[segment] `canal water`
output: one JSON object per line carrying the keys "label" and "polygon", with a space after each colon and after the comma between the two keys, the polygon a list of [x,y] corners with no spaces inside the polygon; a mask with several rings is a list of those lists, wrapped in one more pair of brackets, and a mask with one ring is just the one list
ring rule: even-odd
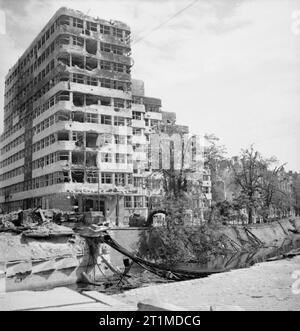
{"label": "canal water", "polygon": [[[210,274],[229,271],[234,269],[250,267],[256,263],[262,262],[270,260],[287,258],[295,254],[300,254],[300,237],[292,240],[284,240],[279,246],[263,247],[251,252],[237,252],[229,254],[219,255],[212,255],[204,259],[200,262],[177,264],[175,267],[192,271],[202,271]],[[101,285],[89,285],[82,283],[69,286],[71,288],[79,292],[90,290],[94,290],[108,294],[117,294],[131,289],[148,286],[155,284],[167,283],[172,281],[160,277],[147,271],[136,265],[131,270],[128,277],[124,281],[120,282],[119,279],[110,278],[101,282]]]}

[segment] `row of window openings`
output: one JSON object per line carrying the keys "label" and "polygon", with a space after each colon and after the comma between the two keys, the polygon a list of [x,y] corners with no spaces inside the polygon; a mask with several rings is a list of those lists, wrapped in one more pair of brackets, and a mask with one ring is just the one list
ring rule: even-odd
{"label": "row of window openings", "polygon": [[[42,168],[48,165],[61,161],[65,161],[69,162],[71,161],[72,165],[84,165],[88,167],[97,167],[97,153],[87,152],[84,155],[83,151],[82,153],[74,151],[70,154],[69,151],[60,151],[53,153],[49,154],[32,162],[32,168],[35,169]],[[113,162],[121,164],[132,164],[132,155],[128,154],[116,153],[113,157],[112,153],[101,153],[101,162],[105,163],[109,162]]]}
{"label": "row of window openings", "polygon": [[[95,86],[99,86],[104,88],[115,89],[125,91],[130,91],[131,87],[131,83],[127,81],[123,81],[105,78],[99,78],[81,75],[79,74],[73,74],[71,78],[72,82]],[[36,92],[34,96],[29,99],[33,99],[26,102],[28,103],[36,101],[47,92],[54,86],[60,82],[66,81],[70,82],[70,77],[69,73],[65,74],[66,73],[60,73],[52,79],[47,82],[40,90]],[[14,105],[18,104],[20,99],[26,96],[32,89],[31,84],[33,83],[29,83],[22,91],[5,106],[5,112],[9,111],[9,109],[13,109]],[[79,100],[79,105],[83,105],[82,101]],[[94,102],[94,99],[91,100]],[[25,108],[25,102],[24,105]]]}
{"label": "row of window openings", "polygon": [[[88,70],[92,70],[98,68],[98,60],[93,58],[76,56],[77,55],[62,55],[58,58],[58,62],[66,65]],[[12,94],[19,89],[19,85],[29,77],[54,51],[58,47],[54,46],[57,41],[54,41],[46,50],[31,67],[27,69],[27,70],[13,86],[5,93],[5,97],[9,97]],[[20,91],[19,95],[24,95],[34,88],[38,83],[40,81],[46,77],[48,73],[54,69],[54,60],[52,59],[43,70],[41,70],[35,78],[29,82],[25,88]],[[130,66],[121,63],[105,61],[101,60],[99,67],[104,70],[114,71],[124,73],[130,74]],[[94,52],[88,48],[90,41],[87,45],[88,50],[94,54]],[[73,37],[73,39],[77,37]]]}
{"label": "row of window openings", "polygon": [[[21,61],[17,68],[13,71],[6,81],[6,84],[10,84],[10,83],[31,60],[33,57],[37,58],[37,52],[46,42],[55,31],[58,28],[63,25],[68,25],[70,24],[69,20],[71,17],[63,15],[57,19],[49,28],[32,48],[25,58]],[[130,32],[127,30],[123,30],[118,28],[112,27],[107,26],[99,23],[99,31],[101,34],[110,35],[114,36],[118,38],[122,41],[129,41],[130,36]],[[87,20],[86,25],[86,29],[92,31],[97,32],[97,23],[94,23]],[[73,18],[73,26],[78,27],[83,29],[83,20],[77,18]]]}
{"label": "row of window openings", "polygon": [[[73,103],[77,106],[81,106],[95,104],[106,106],[110,106],[114,103],[115,108],[130,108],[131,104],[130,100],[115,98],[104,97],[78,93],[73,93]],[[33,111],[33,119],[39,116],[44,112],[56,104],[61,101],[70,101],[70,93],[67,91],[61,91],[59,92]],[[14,133],[21,129],[24,125],[24,120],[20,120],[19,122],[1,136],[1,141],[5,140]],[[139,112],[132,112],[132,118],[138,120],[143,120],[143,113]],[[145,119],[145,125],[148,126],[150,125],[149,119]],[[157,124],[156,120],[151,120],[151,127],[152,126]]]}
{"label": "row of window openings", "polygon": [[66,54],[61,54],[58,58],[58,64],[61,64],[69,66],[76,67],[80,69],[88,70],[90,71],[94,69],[99,68],[103,70],[120,72],[121,73],[125,73],[130,74],[130,70],[131,66],[122,63],[106,61],[104,60],[100,60],[100,61],[95,58],[77,55],[73,54],[65,53]]}
{"label": "row of window openings", "polygon": [[[88,183],[98,183],[98,177],[99,175],[97,171],[87,170],[86,172],[78,170],[74,170],[69,173],[68,171],[60,171],[41,176],[26,182],[19,183],[8,186],[0,189],[0,194],[5,196],[16,192],[20,192],[52,185],[71,182],[78,183],[84,183],[84,179]],[[118,186],[132,185],[132,184],[136,187],[140,187],[141,182],[137,180],[138,178],[133,177],[132,174],[118,173],[105,173],[101,172],[101,184],[114,184]],[[127,204],[128,208],[130,206]]]}
{"label": "row of window openings", "polygon": [[[55,123],[62,121],[68,121],[70,116],[60,114],[56,114],[49,117],[38,124],[33,128],[33,135],[37,134],[43,131],[51,126]],[[114,118],[112,121],[112,116],[106,115],[100,115],[100,124],[106,125],[123,126],[131,126],[131,118],[127,118],[114,116]],[[84,122],[91,123],[99,123],[99,114],[83,113],[74,113],[72,117],[72,121],[84,123]],[[133,128],[135,129],[133,134],[140,135],[142,133],[141,129]]]}
{"label": "row of window openings", "polygon": [[[131,146],[132,142],[132,137],[124,135],[116,135],[112,136],[111,134],[99,134],[101,135],[90,133],[86,133],[85,143],[85,147],[95,148],[98,144],[100,148],[105,145],[112,144],[113,140],[116,145],[125,145],[126,143]],[[32,149],[33,152],[36,152],[49,146],[53,144],[57,141],[70,141],[70,133],[67,131],[61,131],[54,134],[52,134],[44,138],[33,144]],[[77,147],[81,147],[84,146],[84,132],[72,132],[72,139]]]}
{"label": "row of window openings", "polygon": [[[71,119],[66,115],[61,114],[57,114],[49,117],[34,127],[33,130],[34,134],[37,134],[53,125],[55,123],[61,121],[67,121]],[[131,118],[127,118],[116,116],[113,117],[109,115],[100,115],[100,124],[108,125],[121,126],[131,126]],[[99,123],[99,115],[91,113],[73,113],[72,120],[78,122]],[[24,135],[17,138],[10,143],[5,146],[1,149],[1,154],[4,154],[24,141]],[[133,135],[142,135],[142,130],[139,128],[133,128]]]}
{"label": "row of window openings", "polygon": [[25,150],[22,150],[14,154],[8,158],[4,160],[1,162],[0,163],[0,168],[6,167],[7,166],[23,158],[24,158],[25,152]]}
{"label": "row of window openings", "polygon": [[[105,78],[86,77],[85,84],[90,85],[99,86],[104,88],[115,89],[120,90],[126,92],[131,90],[131,83],[127,81],[123,81]],[[29,104],[36,101],[46,93],[54,86],[60,82],[65,81],[69,81],[69,74],[59,73],[57,76],[50,80],[39,90],[35,94],[35,95],[30,98],[25,102],[22,105],[19,109],[26,108],[26,104],[30,105]],[[26,94],[27,87],[25,87],[22,93],[20,93],[7,104],[4,108],[5,108],[5,114],[17,104],[19,103],[19,99],[23,98]],[[87,103],[88,106],[88,100]],[[79,104],[82,105],[84,104]]]}

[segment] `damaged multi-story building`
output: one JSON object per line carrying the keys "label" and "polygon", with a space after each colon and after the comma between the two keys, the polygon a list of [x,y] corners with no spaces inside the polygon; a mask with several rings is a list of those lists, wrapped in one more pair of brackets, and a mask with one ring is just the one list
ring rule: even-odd
{"label": "damaged multi-story building", "polygon": [[124,221],[136,210],[147,216],[147,203],[148,195],[144,177],[150,171],[148,157],[149,135],[152,128],[164,119],[160,99],[145,97],[143,82],[131,79],[131,69],[133,62],[131,55],[131,34],[129,26],[119,21],[108,21],[88,16],[80,12],[63,7],[58,10],[7,74],[5,85],[4,131],[1,137],[0,187],[0,206],[6,211],[39,207],[81,211],[100,210],[117,225]]}

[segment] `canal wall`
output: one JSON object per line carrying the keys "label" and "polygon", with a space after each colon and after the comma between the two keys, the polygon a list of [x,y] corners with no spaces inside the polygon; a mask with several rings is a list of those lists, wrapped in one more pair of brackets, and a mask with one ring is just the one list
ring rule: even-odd
{"label": "canal wall", "polygon": [[[86,267],[92,263],[89,260],[89,251],[87,246],[85,240],[77,236],[74,238],[61,238],[50,241],[44,240],[25,239],[20,235],[8,233],[1,233],[0,238],[0,269],[5,276],[5,291],[12,291],[45,288],[76,283],[80,279],[83,271],[91,275],[95,271]],[[265,224],[258,224],[248,225],[247,228],[256,238],[267,246],[280,246],[284,240],[292,236],[292,231],[296,229],[300,229],[300,217],[290,222],[288,219]],[[128,250],[137,254],[140,238],[149,228],[133,228],[114,228],[109,230],[109,234],[122,246]],[[249,234],[244,226],[239,225],[235,226],[227,225],[214,225],[214,234],[216,237],[225,235],[237,243],[242,247],[245,241],[249,241]],[[124,267],[123,262],[124,256],[106,245],[102,244],[99,250],[100,254],[112,265],[121,271]],[[100,269],[96,268],[95,275],[99,277],[108,276],[112,273],[99,256],[98,261]]]}

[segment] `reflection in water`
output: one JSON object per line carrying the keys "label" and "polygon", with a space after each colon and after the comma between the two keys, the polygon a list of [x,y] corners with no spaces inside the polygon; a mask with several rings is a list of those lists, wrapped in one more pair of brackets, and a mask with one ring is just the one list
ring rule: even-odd
{"label": "reflection in water", "polygon": [[207,272],[208,271],[213,273],[227,271],[232,269],[243,268],[251,266],[256,263],[265,261],[271,258],[276,257],[280,257],[294,249],[300,248],[300,238],[292,240],[288,239],[283,240],[282,243],[275,245],[277,246],[263,247],[257,249],[257,250],[250,252],[237,252],[233,254],[216,255],[212,255],[205,260],[198,263],[181,264],[177,264],[176,267],[180,267],[191,270],[203,271]]}
{"label": "reflection in water", "polygon": [[[262,247],[253,252],[236,252],[235,254],[219,255],[212,256],[205,261],[200,263],[178,264],[177,267],[197,271],[211,272],[212,273],[228,271],[232,269],[244,268],[249,267],[259,262],[262,262],[275,257],[282,257],[294,249],[300,249],[300,238],[292,240],[290,239],[285,239],[281,242],[277,242],[276,246],[266,247]],[[115,294],[123,292],[130,289],[162,283],[173,282],[158,276],[136,266],[135,268],[131,269],[129,281],[130,281],[131,286],[116,286],[117,282],[112,280],[110,281],[103,281],[103,284],[99,285],[76,284],[71,287],[80,292],[84,290],[94,290],[108,294]]]}

